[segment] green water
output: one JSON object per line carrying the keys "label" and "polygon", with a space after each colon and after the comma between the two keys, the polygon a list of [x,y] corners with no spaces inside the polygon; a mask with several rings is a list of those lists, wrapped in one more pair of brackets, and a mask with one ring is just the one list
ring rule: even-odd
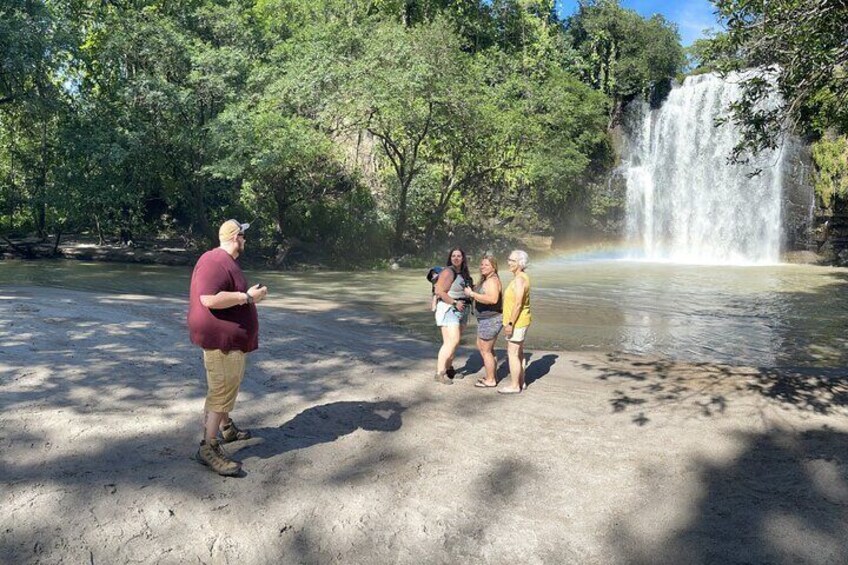
{"label": "green water", "polygon": [[[618,351],[661,355],[682,360],[768,366],[843,367],[848,359],[844,320],[848,319],[848,270],[801,265],[758,267],[687,266],[612,260],[571,260],[554,258],[531,266],[533,324],[528,337],[528,347],[561,350]],[[248,271],[249,281],[264,283],[275,297],[295,301],[300,297],[327,298],[374,311],[382,319],[418,336],[435,341],[437,337],[429,307],[430,288],[421,269],[367,272],[309,272],[303,273]],[[0,262],[0,285],[34,285],[102,292],[148,294],[187,297],[191,268],[68,261]],[[465,342],[473,343],[473,330],[469,330]],[[505,283],[510,279],[509,273],[503,273]]]}

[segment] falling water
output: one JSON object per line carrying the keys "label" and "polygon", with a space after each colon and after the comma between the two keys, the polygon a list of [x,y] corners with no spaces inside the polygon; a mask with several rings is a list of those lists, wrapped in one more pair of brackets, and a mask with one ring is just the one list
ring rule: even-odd
{"label": "falling water", "polygon": [[[627,234],[631,242],[642,247],[643,257],[654,260],[704,264],[765,264],[779,262],[781,235],[781,203],[784,151],[780,148],[760,154],[750,166],[728,164],[728,157],[741,135],[732,123],[716,127],[715,121],[740,94],[739,76],[723,80],[712,73],[687,78],[682,85],[673,89],[661,108],[651,111],[645,102],[635,111],[636,125],[630,129],[625,167],[627,183]],[[758,176],[749,176],[755,167],[763,170]]]}

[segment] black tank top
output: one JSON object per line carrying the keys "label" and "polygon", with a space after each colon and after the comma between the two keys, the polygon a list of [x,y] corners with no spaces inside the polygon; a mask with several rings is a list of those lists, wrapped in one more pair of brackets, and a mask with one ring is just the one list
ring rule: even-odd
{"label": "black tank top", "polygon": [[[478,317],[487,318],[503,312],[503,294],[502,289],[498,297],[498,301],[494,304],[484,304],[478,301],[475,301],[475,307]],[[488,280],[496,278],[499,280],[499,276],[495,274],[483,280],[476,290],[477,293],[483,294],[485,290],[485,285]]]}

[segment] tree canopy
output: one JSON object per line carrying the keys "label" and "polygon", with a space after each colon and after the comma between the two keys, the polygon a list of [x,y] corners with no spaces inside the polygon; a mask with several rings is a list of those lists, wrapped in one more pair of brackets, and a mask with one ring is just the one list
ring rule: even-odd
{"label": "tree canopy", "polygon": [[181,237],[191,245],[205,246],[214,240],[217,223],[231,216],[258,220],[259,246],[282,262],[305,251],[354,260],[353,248],[373,257],[421,251],[462,233],[474,237],[522,231],[555,233],[564,229],[576,210],[589,215],[595,177],[615,162],[608,134],[624,101],[670,81],[685,63],[675,27],[658,15],[646,20],[612,0],[582,3],[574,17],[559,20],[553,0],[315,0],[131,0],[119,3],[88,0],[9,0],[0,9],[0,229],[6,233],[88,231],[105,240],[118,236]]}
{"label": "tree canopy", "polygon": [[787,131],[820,132],[832,126],[842,133],[848,132],[848,8],[845,0],[823,0],[815,2],[795,0],[713,0],[727,32],[715,36],[705,54],[723,73],[753,68],[743,79],[743,97],[731,107],[731,118],[743,128],[743,136],[736,148],[734,156],[738,161],[750,153],[776,146]]}

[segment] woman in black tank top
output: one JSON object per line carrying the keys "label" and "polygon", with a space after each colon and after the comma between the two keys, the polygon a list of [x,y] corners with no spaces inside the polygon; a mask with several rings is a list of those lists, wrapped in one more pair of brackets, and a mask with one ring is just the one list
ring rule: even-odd
{"label": "woman in black tank top", "polygon": [[466,296],[475,300],[475,308],[478,320],[478,328],[477,347],[480,352],[486,372],[486,376],[476,380],[475,387],[490,388],[497,386],[496,375],[496,358],[494,352],[494,346],[498,335],[502,327],[502,287],[498,274],[497,262],[493,255],[485,254],[480,262],[481,282],[475,292],[466,287],[465,292]]}

